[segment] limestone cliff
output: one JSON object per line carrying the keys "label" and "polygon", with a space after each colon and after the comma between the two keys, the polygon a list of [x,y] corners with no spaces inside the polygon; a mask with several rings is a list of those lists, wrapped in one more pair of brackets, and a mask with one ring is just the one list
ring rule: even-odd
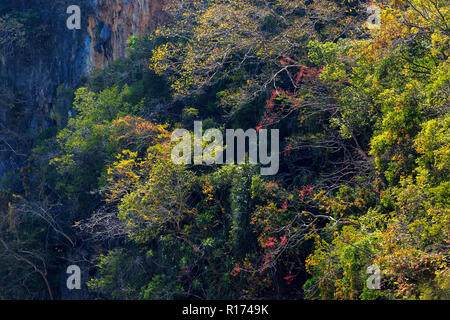
{"label": "limestone cliff", "polygon": [[127,55],[126,48],[128,38],[133,35],[138,35],[147,33],[157,25],[164,21],[164,15],[162,11],[162,0],[97,0],[95,3],[95,14],[88,17],[88,31],[91,39],[90,56],[94,68],[102,68],[112,61]]}
{"label": "limestone cliff", "polygon": [[[45,128],[55,125],[63,125],[70,113],[72,91],[83,84],[86,74],[96,68],[103,68],[116,59],[127,55],[126,47],[128,38],[133,35],[146,34],[165,19],[161,7],[162,0],[6,0],[0,0],[0,25],[3,29],[0,38],[0,182],[3,175],[18,168],[32,148],[34,137]],[[81,30],[70,30],[66,27],[67,7],[74,4],[79,5],[81,9]],[[10,18],[20,15],[20,23],[11,27]],[[11,108],[14,103],[11,97],[15,97],[20,107]],[[26,141],[18,139],[25,133],[29,136]],[[17,30],[22,25],[22,30]]]}

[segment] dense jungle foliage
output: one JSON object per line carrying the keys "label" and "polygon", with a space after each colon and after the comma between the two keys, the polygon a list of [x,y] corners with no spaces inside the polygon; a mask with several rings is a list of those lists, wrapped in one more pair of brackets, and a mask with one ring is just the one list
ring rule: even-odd
{"label": "dense jungle foliage", "polygon": [[[450,215],[449,4],[440,0],[399,0],[374,2],[381,10],[380,28],[369,27],[365,1],[303,0],[171,0],[165,6],[172,19],[149,35],[129,38],[128,56],[92,73],[85,86],[74,91],[72,117],[42,131],[20,174],[20,189],[5,182],[0,195],[0,298],[58,299],[61,283],[65,283],[67,265],[78,264],[84,269],[83,280],[92,298],[118,299],[450,299]],[[276,176],[261,176],[258,165],[175,165],[171,160],[171,133],[178,128],[193,130],[195,120],[203,120],[203,128],[280,129],[280,170]],[[11,13],[0,15],[0,43],[9,42],[13,51],[28,45],[25,19]],[[370,290],[366,284],[370,265],[378,266],[382,273],[380,290]]]}

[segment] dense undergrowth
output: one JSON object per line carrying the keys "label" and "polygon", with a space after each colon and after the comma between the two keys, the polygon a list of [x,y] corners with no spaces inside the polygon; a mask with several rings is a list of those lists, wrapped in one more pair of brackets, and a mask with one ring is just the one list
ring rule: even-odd
{"label": "dense undergrowth", "polygon": [[[128,57],[114,62],[109,68],[92,73],[85,87],[74,91],[73,117],[42,134],[22,171],[22,191],[5,190],[1,193],[0,250],[0,298],[55,298],[67,265],[82,259],[77,252],[86,251],[84,265],[91,267],[87,284],[92,296],[108,299],[232,299],[274,298],[284,299],[449,299],[450,145],[448,96],[449,88],[449,6],[445,1],[429,0],[396,1],[376,3],[381,9],[381,28],[368,30],[366,10],[359,1],[307,1],[289,0],[267,1],[184,1],[182,7],[174,0],[165,8],[174,18],[149,36],[130,38]],[[280,170],[276,176],[261,176],[257,165],[176,165],[170,160],[171,132],[177,128],[193,129],[194,120],[202,120],[204,128],[279,128],[281,137]],[[369,290],[366,285],[368,266],[377,265],[382,273],[381,290]],[[22,43],[21,32],[13,35],[19,47]]]}

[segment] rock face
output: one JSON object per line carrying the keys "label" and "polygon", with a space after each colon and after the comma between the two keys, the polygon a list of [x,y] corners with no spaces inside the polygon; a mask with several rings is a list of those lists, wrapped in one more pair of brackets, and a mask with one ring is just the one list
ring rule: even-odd
{"label": "rock face", "polygon": [[88,30],[91,40],[91,59],[94,68],[102,68],[108,65],[112,61],[127,55],[126,48],[128,38],[133,35],[145,34],[164,21],[164,15],[162,12],[162,0],[98,0],[94,2],[95,10],[95,14],[88,17]]}
{"label": "rock face", "polygon": [[18,168],[25,159],[33,145],[33,140],[40,131],[51,125],[52,120],[49,115],[56,105],[57,87],[73,88],[80,84],[83,74],[92,68],[90,56],[90,40],[87,30],[68,30],[66,26],[67,15],[66,10],[70,1],[57,1],[39,0],[29,1],[19,0],[8,4],[14,14],[26,17],[35,17],[23,27],[23,31],[30,34],[23,45],[13,51],[4,50],[7,43],[0,46],[0,92],[20,101],[20,106],[11,111],[12,101],[0,98],[0,112],[2,116],[0,120],[0,154],[0,178]]}
{"label": "rock face", "polygon": [[[163,0],[81,0],[75,1],[81,7],[81,30],[69,30],[65,24],[69,16],[65,10],[75,2],[68,0],[15,0],[13,4],[1,4],[4,0],[0,0],[0,10],[5,6],[11,6],[18,12],[31,12],[37,16],[36,29],[41,23],[43,36],[33,44],[28,44],[24,51],[13,54],[5,54],[0,41],[0,151],[0,179],[7,172],[18,168],[23,157],[16,154],[27,154],[32,145],[32,140],[29,145],[14,140],[14,136],[28,132],[30,137],[35,137],[42,129],[50,126],[59,119],[67,117],[71,104],[70,91],[82,85],[84,76],[94,69],[105,67],[113,61],[127,55],[126,47],[128,38],[133,35],[139,35],[147,33],[164,20],[164,15],[161,10]],[[20,117],[17,113],[12,114],[8,108],[9,103],[2,100],[2,94],[7,91],[16,96],[20,96],[23,101],[23,107],[20,111]],[[69,92],[69,97],[61,97],[61,92]]]}

